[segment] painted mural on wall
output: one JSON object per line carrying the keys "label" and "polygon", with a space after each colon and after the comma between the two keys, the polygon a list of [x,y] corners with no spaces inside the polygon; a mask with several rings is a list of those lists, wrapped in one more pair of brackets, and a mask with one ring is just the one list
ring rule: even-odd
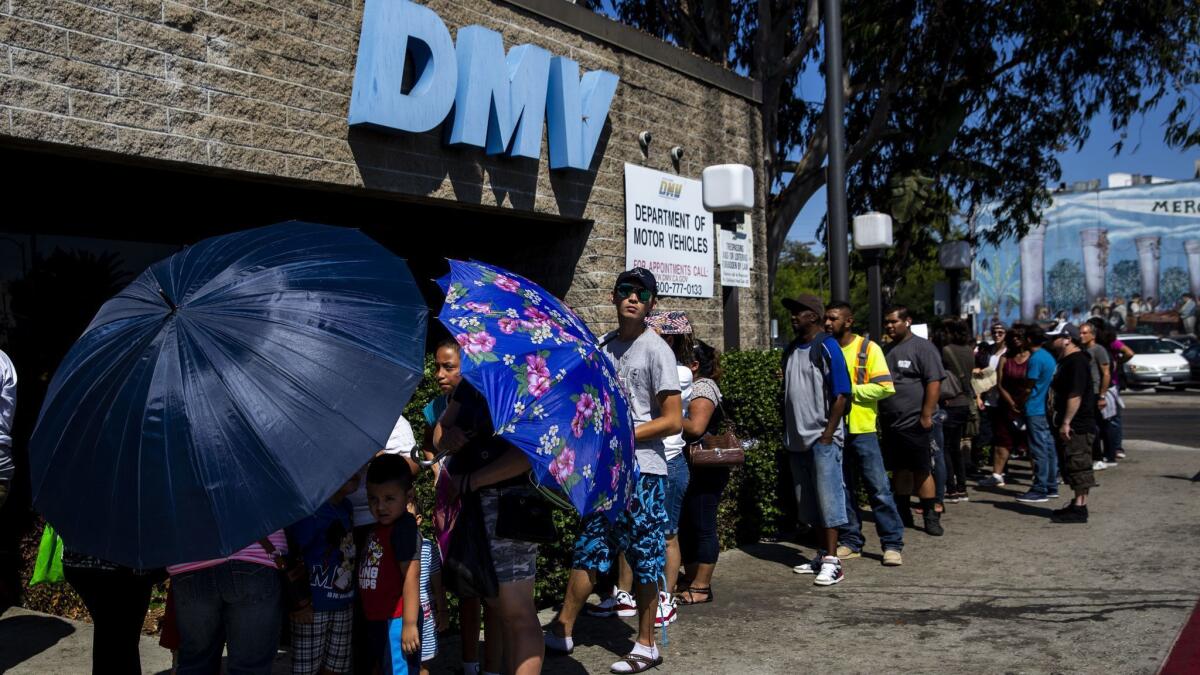
{"label": "painted mural on wall", "polygon": [[[1184,293],[1200,294],[1200,181],[1183,181],[1086,192],[1055,194],[1052,205],[1044,212],[1044,223],[1019,241],[1007,241],[998,247],[984,247],[975,258],[975,278],[980,282],[981,320],[999,318],[1008,324],[1019,319],[1029,321],[1055,315],[1061,311],[1087,316],[1092,306],[1100,299],[1129,301],[1135,296],[1174,308]],[[993,224],[985,213],[976,226],[986,229]]]}

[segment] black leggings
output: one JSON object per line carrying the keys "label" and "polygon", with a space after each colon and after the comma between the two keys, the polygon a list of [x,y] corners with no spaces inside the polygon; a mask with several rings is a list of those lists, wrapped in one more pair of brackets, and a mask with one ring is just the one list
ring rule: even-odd
{"label": "black leggings", "polygon": [[713,468],[698,467],[693,465],[684,500],[679,536],[682,560],[685,565],[698,564],[716,564],[720,550],[717,519],[719,503],[730,476],[730,469],[725,467]]}
{"label": "black leggings", "polygon": [[946,407],[947,418],[943,426],[943,452],[948,461],[947,482],[946,491],[951,492],[965,492],[967,487],[966,478],[966,469],[970,462],[970,448],[964,451],[961,447],[961,442],[965,428],[970,416],[969,407]]}
{"label": "black leggings", "polygon": [[64,577],[78,593],[89,611],[93,623],[92,674],[137,675],[141,674],[140,637],[155,580],[152,575],[136,574],[127,569],[109,570],[63,566]]}

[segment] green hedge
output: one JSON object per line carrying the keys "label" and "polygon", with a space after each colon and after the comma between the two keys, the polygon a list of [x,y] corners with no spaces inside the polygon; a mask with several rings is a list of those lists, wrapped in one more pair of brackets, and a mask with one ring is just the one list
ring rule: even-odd
{"label": "green hedge", "polygon": [[746,453],[746,464],[734,470],[719,510],[718,525],[723,549],[775,537],[789,519],[794,519],[793,499],[787,498],[792,490],[785,474],[779,470],[785,458],[782,443],[782,374],[780,365],[781,353],[777,350],[731,352],[722,357],[722,376],[720,382],[724,409],[734,424],[738,435],[743,441],[751,441]]}

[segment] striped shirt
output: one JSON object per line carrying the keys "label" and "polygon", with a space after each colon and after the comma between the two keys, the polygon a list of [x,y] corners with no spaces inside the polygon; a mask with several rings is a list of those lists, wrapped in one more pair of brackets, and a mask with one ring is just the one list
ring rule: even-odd
{"label": "striped shirt", "polygon": [[435,657],[437,653],[437,632],[435,610],[431,583],[432,575],[441,571],[441,557],[437,546],[433,545],[429,539],[422,538],[421,549],[420,602],[422,615],[421,636],[421,653],[422,661],[427,661]]}
{"label": "striped shirt", "polygon": [[[179,564],[166,567],[168,574],[172,576],[216,566],[234,560],[259,564],[275,568],[275,563],[273,559],[257,541],[227,557]],[[281,529],[273,533],[267,538],[279,554],[286,554],[288,550],[285,532]]]}

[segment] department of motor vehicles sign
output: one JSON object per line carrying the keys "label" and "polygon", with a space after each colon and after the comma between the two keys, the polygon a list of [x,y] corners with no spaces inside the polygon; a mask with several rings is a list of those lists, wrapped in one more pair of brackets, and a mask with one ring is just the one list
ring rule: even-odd
{"label": "department of motor vehicles sign", "polygon": [[713,297],[714,252],[712,216],[703,207],[701,182],[627,163],[625,167],[626,213],[626,268],[643,267],[655,275],[660,296]]}

